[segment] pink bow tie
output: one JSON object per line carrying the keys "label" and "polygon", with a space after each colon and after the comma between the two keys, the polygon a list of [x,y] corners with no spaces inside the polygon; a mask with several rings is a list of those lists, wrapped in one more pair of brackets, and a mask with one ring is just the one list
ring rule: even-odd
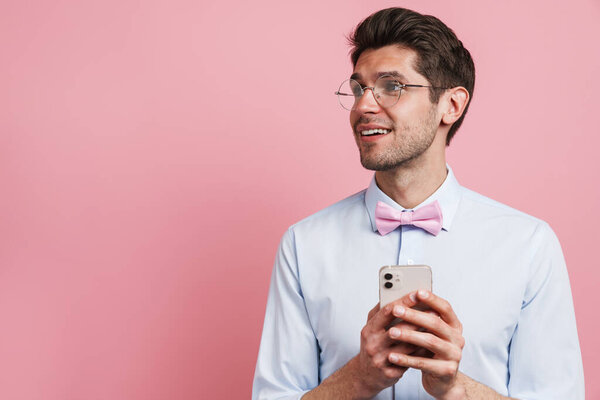
{"label": "pink bow tie", "polygon": [[379,201],[376,206],[375,212],[376,226],[381,235],[386,235],[394,230],[401,225],[412,225],[421,228],[435,236],[441,231],[443,218],[439,202],[435,201],[412,211],[405,211],[403,212],[392,207],[383,202]]}

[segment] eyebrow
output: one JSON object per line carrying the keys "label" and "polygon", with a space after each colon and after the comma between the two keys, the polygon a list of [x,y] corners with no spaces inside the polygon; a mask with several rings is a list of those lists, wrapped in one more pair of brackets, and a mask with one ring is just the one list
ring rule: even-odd
{"label": "eyebrow", "polygon": [[[387,75],[392,76],[402,81],[407,81],[406,77],[402,74],[397,71],[384,71],[380,72],[377,72],[376,77],[376,79],[382,76]],[[361,74],[357,73],[353,73],[350,77],[350,79],[357,80],[363,79],[362,78]]]}

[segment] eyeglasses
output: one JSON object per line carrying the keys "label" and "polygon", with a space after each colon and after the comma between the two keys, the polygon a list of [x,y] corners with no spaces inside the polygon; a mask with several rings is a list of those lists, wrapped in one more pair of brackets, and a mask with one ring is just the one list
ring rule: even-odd
{"label": "eyeglasses", "polygon": [[375,99],[380,106],[384,108],[388,108],[394,106],[400,97],[402,90],[407,87],[445,89],[445,88],[424,85],[410,84],[402,84],[393,75],[381,75],[375,82],[373,87],[364,86],[352,79],[348,79],[342,82],[339,88],[335,93],[338,97],[340,105],[345,109],[351,111],[356,109],[359,101],[362,97],[367,89],[371,90]]}

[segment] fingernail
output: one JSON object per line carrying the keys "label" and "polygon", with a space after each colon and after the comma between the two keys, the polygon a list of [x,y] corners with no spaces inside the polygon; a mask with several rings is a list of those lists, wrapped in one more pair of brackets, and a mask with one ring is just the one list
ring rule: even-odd
{"label": "fingernail", "polygon": [[396,316],[400,316],[404,315],[405,311],[405,308],[401,306],[395,306],[394,311],[394,313]]}
{"label": "fingernail", "polygon": [[399,361],[399,356],[397,354],[393,353],[391,354],[390,354],[389,358],[391,362],[395,362],[394,363]]}
{"label": "fingernail", "polygon": [[399,337],[401,333],[401,330],[397,328],[393,327],[395,328],[391,328],[389,332],[390,332],[390,336],[393,338]]}
{"label": "fingernail", "polygon": [[410,298],[412,302],[416,302],[417,301],[416,296],[416,292],[414,292],[410,294],[409,297]]}
{"label": "fingernail", "polygon": [[429,293],[427,291],[423,290],[419,290],[418,293],[420,297],[424,299],[429,297]]}

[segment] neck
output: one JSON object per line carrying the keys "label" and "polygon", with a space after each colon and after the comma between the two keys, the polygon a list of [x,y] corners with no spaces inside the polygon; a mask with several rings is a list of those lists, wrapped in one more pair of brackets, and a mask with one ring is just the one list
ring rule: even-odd
{"label": "neck", "polygon": [[407,162],[391,170],[383,171],[377,171],[375,175],[377,185],[384,193],[404,208],[411,209],[422,203],[426,199],[434,193],[443,183],[447,175],[445,156],[429,160],[425,160],[418,158]]}

